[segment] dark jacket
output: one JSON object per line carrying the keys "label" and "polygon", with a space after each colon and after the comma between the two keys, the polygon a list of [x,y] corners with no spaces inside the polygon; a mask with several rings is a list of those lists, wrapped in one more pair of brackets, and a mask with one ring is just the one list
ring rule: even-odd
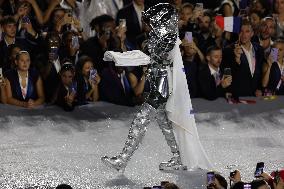
{"label": "dark jacket", "polygon": [[255,54],[255,60],[256,58],[255,66],[255,70],[253,75],[251,74],[249,66],[249,63],[245,54],[246,53],[242,53],[241,57],[241,61],[240,65],[236,63],[235,59],[234,50],[234,44],[230,45],[229,47],[224,50],[223,54],[222,67],[224,68],[228,67],[231,68],[232,72],[232,92],[234,97],[247,96],[255,96],[256,89],[257,90],[262,90],[262,68],[264,61],[265,61],[264,56],[263,48],[259,45],[255,43],[252,43]]}
{"label": "dark jacket", "polygon": [[[198,82],[199,84],[201,97],[202,97],[209,100],[214,100],[218,98],[219,97],[224,97],[225,95],[226,89],[223,88],[220,83],[217,87],[216,85],[214,76],[212,75],[211,74],[209,67],[209,65],[205,65],[201,68],[200,69],[198,75]],[[220,79],[222,78],[222,74],[220,72]]]}
{"label": "dark jacket", "polygon": [[36,70],[32,69],[31,68],[28,72],[28,81],[26,98],[24,99],[22,94],[21,87],[19,81],[18,73],[16,69],[11,69],[13,70],[10,70],[5,74],[10,83],[12,93],[12,97],[18,100],[23,101],[27,101],[30,99],[35,100],[38,98],[36,84],[39,78],[39,74]]}

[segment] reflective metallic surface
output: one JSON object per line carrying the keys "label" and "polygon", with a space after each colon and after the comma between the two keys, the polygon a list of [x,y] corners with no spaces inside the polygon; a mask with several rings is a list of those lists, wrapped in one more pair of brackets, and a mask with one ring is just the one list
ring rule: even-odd
{"label": "reflective metallic surface", "polygon": [[[186,166],[182,165],[177,143],[174,135],[172,126],[167,117],[165,108],[165,104],[170,94],[168,75],[169,75],[167,66],[171,66],[172,60],[168,59],[168,54],[173,48],[176,42],[178,34],[177,19],[178,17],[174,7],[168,4],[159,4],[152,7],[143,14],[143,19],[150,25],[152,29],[149,35],[148,45],[148,49],[150,53],[151,62],[147,78],[150,82],[151,89],[150,93],[145,102],[142,106],[140,111],[136,116],[131,125],[125,145],[122,151],[119,155],[112,157],[105,156],[101,158],[105,164],[119,171],[123,172],[134,152],[142,141],[147,130],[147,126],[150,122],[149,117],[155,113],[157,122],[164,135],[168,145],[170,148],[174,156],[170,161],[161,163],[159,167],[160,170],[187,170]],[[151,110],[155,108],[156,109],[156,113]]]}
{"label": "reflective metallic surface", "polygon": [[[104,154],[115,154],[123,145],[128,134],[130,124],[135,116],[138,107],[131,107],[119,106],[101,102],[78,107],[72,112],[65,112],[54,106],[29,110],[0,104],[0,136],[1,140],[0,147],[0,189],[54,189],[58,184],[65,183],[69,184],[75,189],[141,189],[146,186],[158,185],[165,180],[176,183],[181,189],[206,189],[206,170],[177,171],[158,171],[159,163],[171,158],[170,150],[156,121],[151,121],[142,143],[129,162],[123,175],[105,166],[100,159]],[[280,96],[276,100],[266,101],[261,98],[252,98],[258,102],[253,105],[242,104],[235,106],[228,104],[222,99],[211,101],[200,99],[192,99],[199,137],[210,160],[214,163],[215,171],[219,172],[228,180],[229,173],[235,169],[239,169],[245,182],[254,178],[255,167],[257,162],[265,162],[265,172],[270,172],[284,167],[284,107],[284,97]]]}

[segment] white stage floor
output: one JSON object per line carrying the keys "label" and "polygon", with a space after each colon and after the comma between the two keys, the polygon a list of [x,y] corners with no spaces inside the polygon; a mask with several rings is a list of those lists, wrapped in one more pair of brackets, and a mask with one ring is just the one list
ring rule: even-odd
{"label": "white stage floor", "polygon": [[[158,185],[162,181],[166,180],[177,183],[183,189],[205,188],[205,170],[201,170],[177,172],[163,172],[158,170],[159,163],[170,158],[170,151],[159,128],[155,122],[151,123],[142,144],[133,157],[123,176],[100,163],[100,157],[104,155],[114,155],[121,150],[128,133],[128,129],[137,108],[124,107],[100,102],[77,108],[72,112],[66,112],[56,107],[41,108],[34,110],[19,109],[6,105],[0,105],[0,189],[21,188],[52,188],[61,183],[70,184],[74,189],[105,188],[142,188],[146,186]],[[271,101],[265,101],[260,97],[255,105],[229,105],[222,99],[212,102],[200,99],[194,99],[193,103],[200,139],[210,159],[214,164],[215,170],[227,177],[231,169],[241,169],[243,180],[252,180],[256,162],[265,161],[265,170],[269,172],[276,169],[284,167],[284,97]]]}

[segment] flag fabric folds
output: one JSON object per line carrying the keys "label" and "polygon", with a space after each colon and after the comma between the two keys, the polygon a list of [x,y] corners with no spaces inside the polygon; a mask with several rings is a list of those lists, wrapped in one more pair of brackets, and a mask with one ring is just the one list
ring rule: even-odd
{"label": "flag fabric folds", "polygon": [[240,32],[241,24],[241,17],[232,17],[234,16],[228,17],[216,16],[215,19],[216,24],[225,31],[236,33],[239,33]]}

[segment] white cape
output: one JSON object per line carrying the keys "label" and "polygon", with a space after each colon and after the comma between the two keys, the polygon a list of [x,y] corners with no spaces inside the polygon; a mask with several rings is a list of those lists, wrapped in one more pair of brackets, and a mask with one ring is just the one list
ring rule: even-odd
{"label": "white cape", "polygon": [[168,100],[166,105],[166,109],[168,113],[168,117],[170,121],[172,121],[177,141],[181,155],[182,161],[184,165],[187,165],[188,169],[195,169],[199,168],[208,170],[212,169],[212,165],[208,159],[208,158],[199,139],[194,116],[192,112],[192,106],[190,97],[185,73],[181,54],[179,46],[182,42],[178,39],[174,48],[169,54],[170,57],[173,61],[173,75],[172,79],[173,85],[173,90],[171,95]]}

